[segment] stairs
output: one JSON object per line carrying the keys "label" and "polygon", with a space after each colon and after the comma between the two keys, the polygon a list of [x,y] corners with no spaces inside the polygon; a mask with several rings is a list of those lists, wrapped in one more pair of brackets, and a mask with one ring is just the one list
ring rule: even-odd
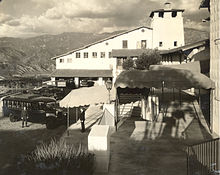
{"label": "stairs", "polygon": [[141,98],[141,95],[139,94],[127,94],[121,93],[119,96],[119,101],[120,107],[118,112],[119,114],[119,119],[121,119],[125,117],[138,116],[136,117],[140,116],[141,112],[140,102]]}

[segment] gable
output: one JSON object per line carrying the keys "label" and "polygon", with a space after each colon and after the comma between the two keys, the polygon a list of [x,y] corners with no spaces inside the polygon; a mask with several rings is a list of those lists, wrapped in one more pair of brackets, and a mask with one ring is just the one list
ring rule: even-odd
{"label": "gable", "polygon": [[[152,31],[152,28],[147,27],[143,26],[141,27],[140,27],[124,32],[118,34],[107,38],[90,44],[85,46],[71,51],[61,55],[51,58],[52,60],[69,55],[70,55],[76,52],[84,50],[85,52],[88,49],[92,49],[97,47],[98,49],[101,46],[108,45],[109,48],[112,48],[111,44],[114,45],[114,40],[119,39],[119,40],[124,38],[124,39],[132,37],[137,37],[136,33],[140,32],[144,33],[148,35],[151,35]],[[150,40],[152,39],[151,37]]]}

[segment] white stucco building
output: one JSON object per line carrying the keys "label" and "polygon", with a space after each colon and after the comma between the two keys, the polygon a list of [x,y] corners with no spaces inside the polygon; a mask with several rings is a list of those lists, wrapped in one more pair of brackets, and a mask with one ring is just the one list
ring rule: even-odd
{"label": "white stucco building", "polygon": [[116,56],[111,53],[116,50],[126,52],[130,54],[129,57],[137,57],[141,52],[143,53],[144,49],[151,49],[166,50],[176,48],[184,45],[184,36],[183,19],[182,14],[184,10],[182,9],[172,9],[170,3],[165,3],[164,9],[155,10],[151,12],[150,17],[152,21],[151,27],[142,26],[110,37],[94,43],[90,44],[78,49],[74,50],[62,55],[51,58],[56,61],[56,69],[52,76],[52,82],[61,79],[72,79],[77,87],[80,83],[80,79],[81,80],[85,78],[96,80],[100,84],[104,84],[104,82],[107,78],[111,78],[114,81],[117,76],[122,70],[122,66],[123,60],[129,56],[124,55]]}

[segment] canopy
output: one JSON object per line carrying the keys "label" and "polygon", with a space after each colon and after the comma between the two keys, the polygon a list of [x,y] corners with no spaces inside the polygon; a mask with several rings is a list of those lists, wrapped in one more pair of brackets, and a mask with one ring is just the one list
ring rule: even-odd
{"label": "canopy", "polygon": [[[72,90],[69,94],[60,101],[60,106],[63,107],[77,107],[82,106],[99,103],[104,103],[108,101],[109,99],[109,95],[108,90],[107,90],[105,85],[100,86],[86,87]],[[115,98],[116,91],[114,86],[110,92],[110,99],[112,100],[116,99]]]}
{"label": "canopy", "polygon": [[168,88],[176,88],[181,89],[198,88],[209,89],[214,88],[214,82],[206,76],[205,75],[198,72],[194,72],[189,70],[182,69],[166,68],[167,69],[147,70],[131,70],[122,72],[117,78],[115,84],[115,88],[119,87],[123,88],[127,87],[132,88],[145,88],[143,87],[149,88],[153,87],[157,88],[161,88],[162,86]]}

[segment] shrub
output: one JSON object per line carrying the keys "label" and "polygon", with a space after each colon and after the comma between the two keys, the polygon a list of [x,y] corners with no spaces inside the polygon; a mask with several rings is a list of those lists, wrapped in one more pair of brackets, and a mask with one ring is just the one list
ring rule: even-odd
{"label": "shrub", "polygon": [[152,50],[148,49],[148,51],[141,54],[138,58],[138,59],[135,60],[136,69],[144,70],[146,69],[148,70],[151,64],[152,65],[159,64],[161,59],[161,57],[158,51],[156,50]]}
{"label": "shrub", "polygon": [[123,63],[122,67],[124,68],[122,69],[129,70],[134,68],[134,62],[132,58],[130,58],[126,59]]}
{"label": "shrub", "polygon": [[58,141],[53,139],[49,144],[43,144],[39,146],[33,151],[29,153],[22,158],[20,158],[18,165],[18,169],[22,174],[33,175],[71,175],[75,174],[78,175],[89,175],[93,174],[94,168],[94,155],[86,152],[82,147],[81,144],[77,146],[69,145],[62,139]]}

